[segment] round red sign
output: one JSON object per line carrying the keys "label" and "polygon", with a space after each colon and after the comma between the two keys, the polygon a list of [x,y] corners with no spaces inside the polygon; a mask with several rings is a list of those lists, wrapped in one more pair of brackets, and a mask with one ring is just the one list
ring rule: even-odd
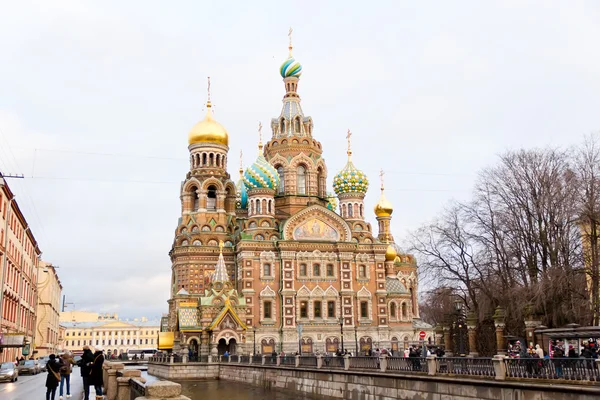
{"label": "round red sign", "polygon": [[426,336],[426,332],[424,331],[420,331],[419,334],[420,339],[424,339]]}

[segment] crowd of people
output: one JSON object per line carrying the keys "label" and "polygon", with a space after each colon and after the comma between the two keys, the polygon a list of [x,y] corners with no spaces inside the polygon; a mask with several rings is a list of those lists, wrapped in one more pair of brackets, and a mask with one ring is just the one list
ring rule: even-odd
{"label": "crowd of people", "polygon": [[534,346],[524,347],[520,341],[514,343],[510,343],[508,347],[508,358],[515,358],[576,358],[597,359],[599,355],[598,343],[592,339],[588,341],[584,341],[578,351],[576,347],[572,344],[566,344],[561,341],[550,342],[550,353],[544,349],[538,344]]}
{"label": "crowd of people", "polygon": [[80,360],[76,362],[71,353],[64,353],[58,357],[54,354],[51,354],[46,365],[48,375],[46,379],[46,400],[54,400],[57,388],[59,388],[59,399],[63,400],[65,394],[67,400],[71,398],[70,383],[70,378],[73,371],[73,366],[77,365],[80,369],[84,390],[84,399],[89,400],[90,385],[94,387],[96,396],[102,398],[103,394],[103,376],[102,367],[104,360],[103,349],[98,346],[93,353],[89,346],[84,346],[82,355]]}

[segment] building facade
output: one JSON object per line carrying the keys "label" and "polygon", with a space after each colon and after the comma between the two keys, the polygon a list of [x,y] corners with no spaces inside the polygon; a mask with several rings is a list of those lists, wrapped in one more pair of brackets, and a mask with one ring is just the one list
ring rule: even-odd
{"label": "building facade", "polygon": [[393,208],[385,197],[382,181],[380,198],[374,209],[378,224],[378,233],[374,232],[366,218],[369,207],[363,203],[369,184],[368,177],[353,164],[350,136],[348,131],[347,163],[333,179],[335,196],[327,192],[328,167],[322,155],[323,150],[313,131],[313,119],[303,113],[298,88],[302,67],[292,56],[291,44],[289,57],[280,68],[285,90],[281,113],[271,120],[271,138],[265,145],[259,140],[257,159],[244,171],[240,165],[240,180],[234,184],[227,170],[229,143],[227,130],[214,119],[209,97],[205,118],[194,126],[189,134],[190,169],[180,187],[181,211],[170,255],[172,263],[171,296],[166,330],[174,335],[174,349],[202,353],[269,353],[273,351],[332,352],[343,349],[363,352],[376,347],[397,349],[418,340],[419,331],[425,328],[429,338],[432,328],[420,321],[417,298],[418,282],[416,263],[412,255],[402,253],[395,244],[390,225]]}
{"label": "building facade", "polygon": [[[0,355],[0,360],[5,361],[14,360],[22,355],[31,356],[31,345],[34,340],[34,333],[36,317],[36,304],[38,300],[37,287],[39,259],[41,253],[36,240],[9,187],[4,177],[0,176],[0,293],[2,294],[0,304],[0,331],[3,337],[3,351]],[[14,343],[15,339],[28,344],[24,347],[6,347],[10,343]]]}
{"label": "building facade", "polygon": [[158,342],[158,334],[160,330],[160,321],[147,320],[144,318],[138,320],[130,321],[103,319],[91,322],[75,322],[71,321],[67,322],[61,322],[61,325],[64,330],[64,340],[62,344],[63,350],[78,354],[82,352],[83,346],[87,345],[91,347],[102,347],[106,353],[119,355],[132,350],[156,350]]}
{"label": "building facade", "polygon": [[56,354],[60,349],[59,345],[60,339],[59,324],[62,287],[60,280],[53,265],[42,261],[38,265],[39,272],[38,273],[39,280],[37,286],[38,291],[37,316],[35,338],[35,343],[36,357],[40,357],[55,353]]}

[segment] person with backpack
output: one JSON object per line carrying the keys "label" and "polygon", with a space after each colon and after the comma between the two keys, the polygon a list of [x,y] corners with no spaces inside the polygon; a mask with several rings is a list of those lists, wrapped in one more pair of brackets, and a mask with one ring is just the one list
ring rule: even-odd
{"label": "person with backpack", "polygon": [[60,358],[61,364],[60,371],[60,375],[61,379],[60,380],[59,399],[63,400],[64,386],[66,381],[66,397],[67,399],[71,397],[70,390],[70,378],[72,370],[72,365],[76,365],[70,353],[64,353]]}

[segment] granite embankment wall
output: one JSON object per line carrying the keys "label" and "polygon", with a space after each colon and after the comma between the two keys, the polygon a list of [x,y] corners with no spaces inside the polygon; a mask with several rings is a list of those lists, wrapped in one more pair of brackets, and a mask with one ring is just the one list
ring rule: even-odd
{"label": "granite embankment wall", "polygon": [[394,399],[429,400],[589,400],[600,398],[600,387],[593,385],[566,385],[553,382],[507,381],[496,381],[488,379],[469,379],[461,377],[448,377],[420,375],[404,375],[396,373],[392,376],[382,372],[315,369],[304,368],[300,369],[282,367],[235,364],[209,364],[187,363],[189,364],[149,365],[149,374],[172,380],[199,379],[220,379],[248,384],[260,387],[301,392],[331,398],[357,400],[390,400]]}

